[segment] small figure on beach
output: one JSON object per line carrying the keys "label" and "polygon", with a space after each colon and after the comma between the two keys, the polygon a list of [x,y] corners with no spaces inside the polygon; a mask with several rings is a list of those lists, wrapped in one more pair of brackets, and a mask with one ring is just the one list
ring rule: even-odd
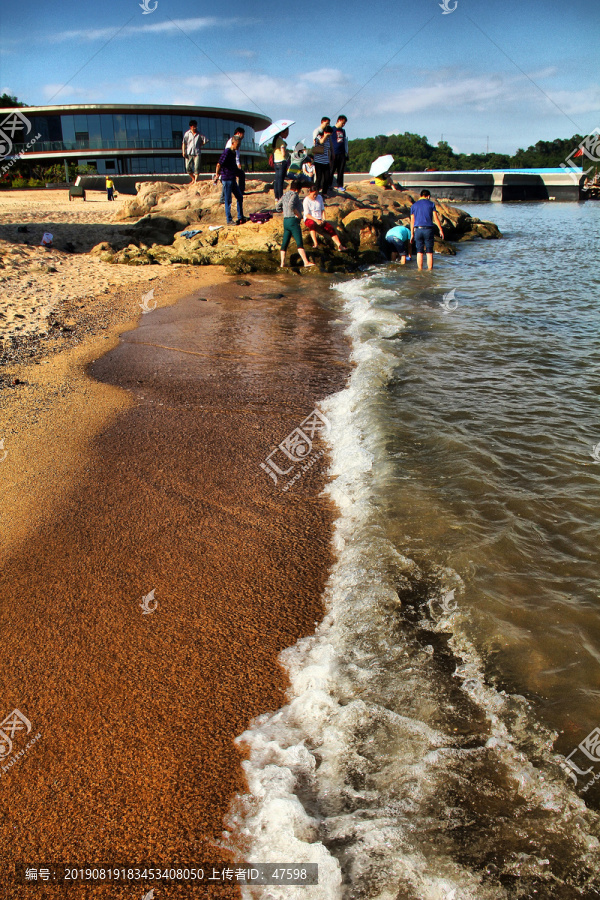
{"label": "small figure on beach", "polygon": [[419,270],[423,269],[424,250],[427,255],[427,263],[430,271],[433,267],[434,233],[434,220],[443,241],[444,234],[440,218],[434,202],[430,200],[431,195],[429,190],[423,189],[420,194],[420,199],[411,206],[411,239],[415,240],[417,255],[417,265]]}
{"label": "small figure on beach", "polygon": [[289,155],[287,148],[287,144],[285,139],[289,136],[289,128],[286,128],[275,137],[272,144],[275,173],[274,189],[275,199],[280,200],[283,195],[283,190],[285,178],[287,171]]}
{"label": "small figure on beach", "polygon": [[310,153],[306,158],[306,159],[302,166],[302,173],[306,180],[312,184],[314,184],[315,178],[315,171],[314,158]]}
{"label": "small figure on beach", "polygon": [[343,115],[339,115],[331,135],[331,140],[333,153],[331,164],[331,183],[335,175],[337,178],[337,188],[343,191],[344,185],[344,176],[346,163],[349,159],[348,146],[348,141],[345,129],[347,121],[347,117]]}
{"label": "small figure on beach", "polygon": [[326,220],[325,208],[323,198],[319,194],[317,185],[311,185],[308,189],[308,195],[303,202],[304,223],[312,238],[314,248],[318,246],[317,235],[317,231],[326,233],[331,237],[337,249],[341,251],[346,249],[342,244],[340,239],[333,225]]}
{"label": "small figure on beach", "polygon": [[107,193],[107,197],[108,201],[114,201],[114,183],[110,177],[111,176],[106,176],[106,181],[105,185]]}
{"label": "small figure on beach", "polygon": [[182,155],[186,163],[186,170],[191,178],[190,184],[198,183],[199,179],[201,159],[201,154],[202,146],[208,143],[208,138],[198,132],[197,127],[197,120],[193,119],[189,123],[189,130],[184,133],[182,144]]}
{"label": "small figure on beach", "polygon": [[375,185],[385,189],[398,190],[398,191],[402,190],[401,186],[394,182],[392,176],[391,172],[387,172],[383,174],[375,177]]}
{"label": "small figure on beach", "polygon": [[241,144],[240,138],[234,136],[231,140],[231,147],[224,150],[219,159],[213,179],[215,184],[220,176],[222,182],[225,201],[226,224],[233,224],[231,213],[232,194],[236,198],[238,218],[236,224],[239,225],[245,222],[243,215],[243,195],[236,180],[239,176],[236,152]]}
{"label": "small figure on beach", "polygon": [[410,260],[410,254],[411,232],[409,228],[399,223],[388,231],[385,236],[386,242],[392,246],[391,259],[393,263],[399,256],[401,265],[405,264],[407,260]]}
{"label": "small figure on beach", "polygon": [[306,148],[303,142],[299,140],[291,152],[289,160],[289,164],[287,170],[287,178],[291,180],[303,180],[302,166],[307,156]]}
{"label": "small figure on beach", "polygon": [[300,181],[295,180],[290,183],[289,189],[278,202],[277,207],[283,211],[283,219],[284,229],[281,247],[281,267],[285,267],[285,254],[291,238],[296,242],[298,252],[305,267],[310,267],[315,265],[309,261],[303,248],[303,241],[301,229],[301,222],[303,211],[302,203],[299,197],[303,187]]}

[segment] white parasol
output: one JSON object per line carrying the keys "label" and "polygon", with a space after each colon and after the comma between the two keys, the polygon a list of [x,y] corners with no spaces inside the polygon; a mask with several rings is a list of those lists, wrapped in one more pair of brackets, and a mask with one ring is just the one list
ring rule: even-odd
{"label": "white parasol", "polygon": [[382,175],[388,171],[394,163],[394,157],[391,155],[385,155],[376,159],[372,164],[369,171],[369,175],[375,177]]}
{"label": "white parasol", "polygon": [[270,125],[267,129],[262,132],[259,142],[259,146],[263,145],[274,138],[278,134],[291,126],[295,124],[295,120],[289,120],[281,119],[283,120],[278,120]]}

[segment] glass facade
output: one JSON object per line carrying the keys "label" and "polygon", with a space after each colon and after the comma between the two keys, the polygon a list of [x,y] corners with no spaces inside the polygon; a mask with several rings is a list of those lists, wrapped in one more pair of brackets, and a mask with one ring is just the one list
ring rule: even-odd
{"label": "glass facade", "polygon": [[[41,138],[36,144],[36,151],[52,150],[155,149],[180,149],[183,134],[188,130],[190,116],[146,113],[101,113],[97,114],[87,113],[70,115],[43,115],[30,117],[34,134],[41,133]],[[222,148],[240,123],[245,129],[245,138],[240,149],[252,152],[258,151],[253,128],[238,121],[202,116],[195,116],[198,122],[198,130],[210,140],[205,149],[217,150]]]}
{"label": "glass facade", "polygon": [[183,157],[161,157],[155,156],[147,157],[138,156],[130,158],[126,162],[128,174],[180,174],[185,172],[184,161]]}

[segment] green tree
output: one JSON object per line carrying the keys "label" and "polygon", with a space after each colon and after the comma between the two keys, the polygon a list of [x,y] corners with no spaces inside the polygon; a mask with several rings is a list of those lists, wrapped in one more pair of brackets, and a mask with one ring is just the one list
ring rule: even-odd
{"label": "green tree", "polygon": [[0,97],[0,108],[22,108],[28,105],[18,100],[16,96],[14,96],[4,93]]}
{"label": "green tree", "polygon": [[482,153],[456,154],[446,141],[440,141],[435,147],[429,143],[425,136],[407,132],[403,134],[379,135],[373,138],[356,139],[349,142],[349,172],[368,172],[372,163],[378,156],[390,154],[394,157],[393,171],[423,171],[430,168],[441,171],[460,170],[481,170],[515,168],[554,168],[560,166],[584,138],[580,135],[574,135],[570,138],[550,141],[540,141],[526,149],[519,148],[515,154]]}

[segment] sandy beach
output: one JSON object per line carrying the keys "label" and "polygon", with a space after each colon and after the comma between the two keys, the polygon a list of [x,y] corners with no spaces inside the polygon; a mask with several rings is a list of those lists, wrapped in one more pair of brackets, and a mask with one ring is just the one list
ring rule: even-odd
{"label": "sandy beach", "polygon": [[[4,897],[22,897],[27,891],[8,875],[14,863],[206,864],[229,858],[218,844],[231,798],[245,786],[235,739],[254,716],[282,705],[286,683],[276,655],[311,630],[322,615],[321,596],[331,559],[330,538],[334,509],[319,493],[326,480],[324,459],[284,493],[259,466],[269,452],[329,394],[343,386],[348,371],[347,348],[339,322],[318,304],[319,284],[311,279],[311,293],[294,277],[249,276],[242,285],[219,268],[167,270],[112,266],[79,251],[41,250],[23,241],[46,229],[73,243],[82,228],[93,245],[106,238],[115,204],[72,203],[47,191],[0,197],[0,252],[5,263],[2,307],[6,323],[1,383],[3,602],[1,616],[5,640],[4,715],[18,708],[30,721],[40,740],[1,777],[5,800],[12,813],[0,824]],[[93,887],[95,897],[130,897],[132,886]],[[139,300],[153,286],[158,309],[142,316]],[[161,885],[160,896],[184,896],[190,887]],[[211,896],[236,895],[235,886],[202,888]],[[61,897],[65,888],[45,886],[42,896]],[[141,605],[150,592],[157,607],[148,615]],[[35,298],[49,294],[50,313]]]}

